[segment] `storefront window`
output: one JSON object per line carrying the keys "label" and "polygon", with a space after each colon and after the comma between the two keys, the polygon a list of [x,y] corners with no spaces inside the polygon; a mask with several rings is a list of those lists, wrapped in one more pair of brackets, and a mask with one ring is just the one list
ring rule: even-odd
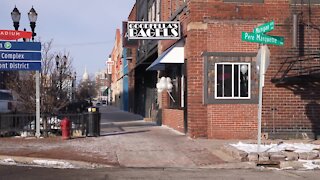
{"label": "storefront window", "polygon": [[168,75],[171,79],[171,82],[173,86],[172,90],[170,93],[172,97],[171,99],[170,97],[170,108],[174,108],[177,109],[181,108],[181,76],[182,78],[181,69],[181,65],[171,64],[166,67]]}

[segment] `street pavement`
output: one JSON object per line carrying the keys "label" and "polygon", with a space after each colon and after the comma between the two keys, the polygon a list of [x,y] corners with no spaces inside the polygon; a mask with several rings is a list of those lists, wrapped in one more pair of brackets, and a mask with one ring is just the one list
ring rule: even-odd
{"label": "street pavement", "polygon": [[283,180],[300,180],[304,179],[311,180],[318,180],[320,175],[320,171],[285,171],[262,169],[197,169],[175,168],[113,168],[91,169],[57,169],[47,168],[16,166],[0,166],[0,180],[32,180],[36,179],[55,180],[59,179],[78,180],[214,180],[268,180],[272,179]]}
{"label": "street pavement", "polygon": [[[25,157],[70,160],[80,162],[94,163],[95,167],[99,165],[114,167],[148,167],[161,168],[165,167],[186,168],[197,168],[226,167],[226,165],[237,167],[239,162],[220,149],[226,144],[235,141],[225,141],[201,139],[192,139],[167,127],[158,126],[152,122],[145,122],[141,116],[122,111],[112,106],[100,107],[101,117],[101,137],[79,137],[68,140],[62,140],[61,137],[54,137],[38,139],[32,138],[22,138],[18,137],[12,138],[1,138],[0,150],[0,154],[3,158],[7,158],[19,156],[21,158]],[[249,163],[245,166],[252,166]]]}

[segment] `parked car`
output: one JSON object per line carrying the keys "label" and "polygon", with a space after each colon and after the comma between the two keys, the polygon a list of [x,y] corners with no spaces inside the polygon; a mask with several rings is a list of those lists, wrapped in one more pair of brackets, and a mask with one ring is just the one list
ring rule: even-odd
{"label": "parked car", "polygon": [[18,101],[14,97],[11,90],[0,90],[0,113],[8,113],[17,112],[18,108]]}

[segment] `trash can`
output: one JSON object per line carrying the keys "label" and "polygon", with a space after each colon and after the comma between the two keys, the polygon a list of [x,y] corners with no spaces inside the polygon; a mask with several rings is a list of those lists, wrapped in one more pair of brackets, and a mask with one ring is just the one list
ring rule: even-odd
{"label": "trash can", "polygon": [[88,110],[88,116],[87,123],[86,136],[90,137],[95,136],[95,137],[100,136],[100,117],[101,117],[99,112],[99,108],[95,107],[89,107]]}

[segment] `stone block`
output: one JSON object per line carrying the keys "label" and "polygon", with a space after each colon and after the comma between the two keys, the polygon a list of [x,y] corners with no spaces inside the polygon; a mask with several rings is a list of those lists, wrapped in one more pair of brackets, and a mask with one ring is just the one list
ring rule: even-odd
{"label": "stone block", "polygon": [[270,158],[269,153],[263,152],[261,153],[259,153],[258,156],[259,156],[258,159],[259,162],[270,161]]}
{"label": "stone block", "polygon": [[319,154],[315,152],[301,152],[303,153],[298,153],[299,157],[299,159],[306,160],[313,160],[318,158],[319,156]]}
{"label": "stone block", "polygon": [[232,146],[226,145],[228,146],[224,146],[223,150],[237,160],[244,162],[244,161],[248,161],[248,153],[247,153],[243,151],[239,150],[236,148]]}
{"label": "stone block", "polygon": [[257,162],[258,160],[258,154],[256,153],[249,153],[248,156],[248,161],[253,162]]}
{"label": "stone block", "polygon": [[294,152],[290,152],[284,151],[283,153],[286,157],[285,161],[286,160],[287,161],[297,161],[299,158],[298,154]]}
{"label": "stone block", "polygon": [[283,153],[279,152],[275,153],[270,153],[270,160],[273,161],[285,161],[286,157]]}
{"label": "stone block", "polygon": [[281,161],[280,164],[280,169],[292,169],[296,170],[299,169],[303,169],[304,167],[303,168],[303,163],[302,163],[298,161]]}

